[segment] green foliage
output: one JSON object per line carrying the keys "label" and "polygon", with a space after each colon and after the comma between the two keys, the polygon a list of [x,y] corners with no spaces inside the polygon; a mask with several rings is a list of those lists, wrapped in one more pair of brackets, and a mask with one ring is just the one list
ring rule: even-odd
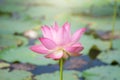
{"label": "green foliage", "polygon": [[22,33],[27,30],[32,29],[38,25],[39,24],[29,21],[19,20],[7,18],[4,19],[3,17],[1,20],[0,18],[0,33],[5,34],[12,34],[17,32],[18,33]]}
{"label": "green foliage", "polygon": [[8,3],[9,4],[1,4],[0,7],[0,11],[3,12],[8,12],[12,14],[14,12],[20,12],[25,10],[27,8],[24,6],[16,4],[12,4]]}
{"label": "green foliage", "polygon": [[[81,14],[82,13],[87,15],[98,16],[98,17],[103,16],[109,16],[113,15],[113,10],[114,0],[105,0],[104,1],[100,0],[91,0],[93,1],[87,0],[85,0],[81,3],[84,3],[80,6],[78,7],[81,9],[74,11],[77,13]],[[119,8],[120,4],[120,0],[116,0],[114,1],[117,1],[117,15],[118,13],[120,16],[120,13],[118,12],[120,12]]]}
{"label": "green foliage", "polygon": [[0,47],[5,48],[15,47],[20,46],[27,45],[28,43],[27,39],[23,37],[19,36],[7,35],[0,35]]}
{"label": "green foliage", "polygon": [[[64,10],[60,9],[62,10],[58,10],[56,7],[52,7],[46,6],[47,7],[43,6],[33,6],[24,12],[26,13],[26,14],[33,18],[41,18],[46,19],[47,18],[51,18],[62,11]],[[34,12],[34,13],[33,14],[33,12]],[[52,13],[49,13],[50,12]]]}
{"label": "green foliage", "polygon": [[58,62],[50,59],[48,59],[41,55],[33,52],[30,50],[29,51],[29,47],[19,47],[21,48],[16,48],[4,51],[3,50],[0,54],[0,59],[10,62],[16,62],[16,61],[24,63],[28,63],[38,65],[43,65],[54,64]]}
{"label": "green foliage", "polygon": [[120,67],[116,66],[102,66],[100,67],[95,67],[87,70],[83,72],[83,77],[85,77],[85,80],[119,80],[120,78]]}
{"label": "green foliage", "polygon": [[[38,75],[34,78],[37,80],[49,80],[47,79],[52,80],[59,80],[59,71],[57,71],[55,72],[53,74],[51,73],[41,74],[43,75]],[[63,72],[64,76],[63,74],[63,80],[79,80],[79,77],[81,77],[81,73],[76,71],[65,71]]]}
{"label": "green foliage", "polygon": [[98,57],[98,59],[99,59],[104,62],[110,64],[114,62],[118,62],[116,63],[120,64],[120,51],[110,51],[106,52],[102,52]]}
{"label": "green foliage", "polygon": [[30,72],[19,70],[14,70],[10,72],[9,71],[8,69],[2,69],[4,70],[0,69],[0,79],[3,80],[32,80],[32,76],[31,78],[32,74]]}
{"label": "green foliage", "polygon": [[[96,30],[110,31],[111,31],[112,27],[112,17],[101,17],[103,18],[99,17],[95,18],[97,17],[90,17],[80,16],[81,20],[81,22],[85,23],[86,24],[90,23],[92,25],[88,27],[91,29]],[[120,22],[119,23],[120,19],[118,16],[115,23],[115,29],[117,32],[118,30],[120,34],[120,26],[119,28]]]}
{"label": "green foliage", "polygon": [[88,54],[91,48],[92,48],[95,44],[97,48],[98,46],[98,49],[102,51],[107,50],[111,47],[109,46],[109,44],[110,46],[109,41],[103,41],[99,39],[94,39],[93,36],[84,36],[86,35],[82,36],[82,37],[80,41],[84,46],[85,47],[83,51],[83,54]]}
{"label": "green foliage", "polygon": [[113,48],[119,50],[120,50],[120,39],[115,39],[117,40],[113,40]]}

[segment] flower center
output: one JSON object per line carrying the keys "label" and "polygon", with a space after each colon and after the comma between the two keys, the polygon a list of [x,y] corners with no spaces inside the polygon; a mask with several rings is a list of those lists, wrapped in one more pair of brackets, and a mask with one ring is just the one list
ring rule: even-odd
{"label": "flower center", "polygon": [[59,52],[62,51],[63,53],[63,58],[68,58],[70,56],[68,52],[65,50],[63,49],[65,48],[59,47],[55,49],[56,55],[58,51]]}

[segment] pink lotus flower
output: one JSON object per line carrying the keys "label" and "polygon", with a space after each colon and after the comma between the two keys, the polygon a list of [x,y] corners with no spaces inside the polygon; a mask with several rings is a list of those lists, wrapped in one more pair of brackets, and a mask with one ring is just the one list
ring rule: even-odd
{"label": "pink lotus flower", "polygon": [[82,47],[81,43],[78,42],[80,38],[82,35],[86,30],[85,28],[82,28],[77,31],[72,35],[71,36],[70,28],[70,24],[68,23],[66,23],[61,27],[58,26],[56,22],[54,25],[55,26],[50,27],[46,26],[46,25],[41,28],[43,35],[43,37],[39,38],[39,39],[41,43],[40,45],[34,45],[30,47],[31,50],[35,52],[40,54],[44,54],[46,56],[44,57],[55,59],[53,60],[58,60],[62,58],[68,58],[70,56],[79,56],[81,51],[83,50],[83,45]]}

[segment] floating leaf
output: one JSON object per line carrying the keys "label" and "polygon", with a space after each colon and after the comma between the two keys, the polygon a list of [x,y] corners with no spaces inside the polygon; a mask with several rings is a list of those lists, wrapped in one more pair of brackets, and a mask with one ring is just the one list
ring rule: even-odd
{"label": "floating leaf", "polygon": [[0,11],[5,12],[20,12],[25,10],[26,8],[26,6],[24,6],[17,4],[4,4],[0,5]]}
{"label": "floating leaf", "polygon": [[100,67],[95,67],[87,70],[83,72],[83,77],[85,77],[85,80],[119,80],[120,78],[120,67],[116,66],[102,66]]}
{"label": "floating leaf", "polygon": [[[0,19],[0,33],[5,34],[13,34],[17,32],[18,33],[22,33],[26,31],[27,30],[32,29],[36,26],[39,25],[33,21],[29,20],[30,21],[18,20],[7,18],[8,19],[4,18],[6,19],[2,18],[4,19]],[[12,23],[12,24],[11,25],[11,23]]]}
{"label": "floating leaf", "polygon": [[[38,75],[34,78],[37,80],[48,80],[49,77],[49,80],[59,80],[59,71],[57,71],[53,73],[48,73],[40,75]],[[63,80],[79,80],[79,77],[81,77],[81,73],[77,71],[64,71],[63,74]]]}
{"label": "floating leaf", "polygon": [[41,55],[33,52],[30,50],[29,51],[29,47],[19,47],[21,48],[16,48],[5,51],[2,51],[0,54],[0,59],[10,62],[16,62],[16,61],[24,63],[28,63],[38,65],[42,65],[55,64],[58,62],[51,59],[48,59]]}
{"label": "floating leaf", "polygon": [[0,69],[0,79],[3,80],[32,80],[32,74],[30,72],[19,70],[14,70],[10,72],[9,71],[8,69],[2,69],[4,70]]}
{"label": "floating leaf", "polygon": [[84,55],[85,54],[89,53],[89,50],[95,45],[98,49],[102,51],[107,50],[110,48],[110,45],[108,41],[103,41],[99,39],[94,39],[93,36],[84,36],[86,35],[82,36],[82,37],[80,41],[84,46],[85,47],[83,51]]}
{"label": "floating leaf", "polygon": [[113,40],[113,48],[116,49],[120,50],[120,39],[115,39],[117,40]]}
{"label": "floating leaf", "polygon": [[[112,22],[111,24],[112,20],[112,17],[97,17],[99,18],[93,17],[79,16],[77,17],[80,18],[80,21],[86,23],[86,24],[90,23],[92,25],[88,28],[95,30],[100,30],[107,31],[111,31],[112,27]],[[116,19],[115,26],[115,31],[118,31],[119,33],[120,30],[120,26],[119,28],[120,23],[119,20],[120,22],[120,18],[117,17]],[[115,33],[116,33],[117,32],[115,32]]]}
{"label": "floating leaf", "polygon": [[8,35],[0,35],[0,47],[2,48],[6,48],[13,47],[22,46],[28,44],[28,42],[26,38],[20,36]]}
{"label": "floating leaf", "polygon": [[[63,9],[64,11],[63,7],[62,9],[55,8],[57,7],[43,6],[33,6],[31,7],[27,10],[25,12],[27,15],[33,18],[38,18],[42,20],[49,18],[53,18],[56,14],[61,13],[62,13]],[[48,15],[48,13],[49,13],[49,14]]]}
{"label": "floating leaf", "polygon": [[110,51],[106,52],[102,52],[98,57],[98,59],[99,59],[104,62],[110,64],[113,62],[118,62],[116,63],[120,64],[120,51]]}

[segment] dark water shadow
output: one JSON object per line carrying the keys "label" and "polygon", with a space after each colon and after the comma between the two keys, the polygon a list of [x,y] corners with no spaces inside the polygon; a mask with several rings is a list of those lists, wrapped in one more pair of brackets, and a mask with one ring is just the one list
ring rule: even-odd
{"label": "dark water shadow", "polygon": [[[64,65],[64,70],[72,70],[81,71],[81,72],[87,69],[97,66],[108,65],[104,63],[97,59],[93,60],[90,59],[89,56],[85,55],[84,56],[76,57],[72,57],[68,60],[66,62]],[[58,64],[54,64],[56,65],[41,66],[35,66],[37,67],[33,70],[30,71],[35,75],[46,73],[51,73],[56,71],[60,69],[59,68]],[[82,67],[80,63],[80,67],[78,64],[76,67],[68,67],[73,65],[78,62],[76,61],[76,59],[77,60],[80,61],[78,60],[82,60],[86,62],[86,64],[82,64]],[[75,60],[76,62],[73,64],[70,62],[73,60]]]}

